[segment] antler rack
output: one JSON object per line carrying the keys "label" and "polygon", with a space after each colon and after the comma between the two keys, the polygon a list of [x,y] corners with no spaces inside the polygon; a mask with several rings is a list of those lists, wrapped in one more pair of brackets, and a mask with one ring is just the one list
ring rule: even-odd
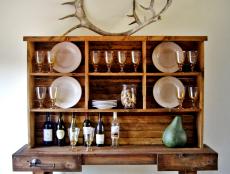
{"label": "antler rack", "polygon": [[[85,12],[84,7],[84,0],[74,0],[74,1],[62,3],[62,5],[70,5],[75,7],[75,13],[66,16],[59,19],[61,20],[69,18],[75,17],[79,20],[79,24],[78,24],[66,31],[63,35],[66,35],[78,28],[86,28],[97,33],[101,35],[131,35],[148,25],[161,19],[161,15],[166,11],[171,4],[173,0],[167,0],[165,5],[160,12],[156,14],[154,8],[154,4],[155,0],[151,0],[149,7],[145,7],[137,2],[136,0],[133,0],[133,11],[132,15],[126,15],[129,17],[133,17],[134,19],[135,20],[128,25],[138,24],[131,29],[124,32],[118,33],[113,33],[105,31],[99,28],[92,23],[88,18]],[[137,6],[140,6],[143,10],[148,10],[152,13],[151,14],[150,18],[146,19],[142,22],[137,14]]]}

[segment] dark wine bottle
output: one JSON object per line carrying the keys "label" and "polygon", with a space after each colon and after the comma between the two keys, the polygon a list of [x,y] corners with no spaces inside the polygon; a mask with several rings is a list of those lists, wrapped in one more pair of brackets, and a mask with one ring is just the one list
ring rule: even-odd
{"label": "dark wine bottle", "polygon": [[53,130],[54,132],[53,122],[52,124],[50,113],[47,112],[46,115],[46,120],[43,127],[43,144],[47,146],[53,145],[54,140],[53,139]]}
{"label": "dark wine bottle", "polygon": [[99,112],[99,114],[98,123],[96,129],[96,145],[99,147],[104,146],[104,125],[102,120],[102,116],[100,114]]}
{"label": "dark wine bottle", "polygon": [[[85,134],[89,134],[91,126],[92,126],[90,119],[90,118],[86,112],[85,115],[85,119],[83,123],[83,135]],[[84,136],[83,136],[83,140],[84,146],[87,146],[84,140]]]}
{"label": "dark wine bottle", "polygon": [[59,146],[64,146],[65,144],[65,128],[62,116],[62,113],[60,113],[57,124],[56,130],[57,144]]}

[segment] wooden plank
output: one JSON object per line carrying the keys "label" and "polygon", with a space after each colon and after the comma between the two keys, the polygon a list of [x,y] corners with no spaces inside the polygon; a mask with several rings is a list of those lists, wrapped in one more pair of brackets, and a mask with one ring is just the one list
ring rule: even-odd
{"label": "wooden plank", "polygon": [[179,171],[179,174],[197,174],[197,171]]}
{"label": "wooden plank", "polygon": [[146,41],[143,41],[142,44],[142,57],[143,61],[142,62],[143,70],[142,85],[142,91],[143,109],[146,109],[147,107],[147,103],[145,102],[147,102],[146,98],[147,92],[147,88],[146,85],[147,87],[146,83],[147,83],[146,77],[147,79],[146,74],[147,71],[146,66]]}
{"label": "wooden plank", "polygon": [[24,36],[23,40],[26,41],[42,42],[59,41],[86,41],[84,40],[91,41],[141,41],[145,40],[152,41],[205,41],[207,40],[207,36],[102,36],[104,37],[98,36]]}
{"label": "wooden plank", "polygon": [[188,154],[181,152],[181,154],[162,154],[158,155],[158,170],[161,171],[181,171],[182,168],[183,170],[184,171],[212,170],[217,170],[217,154]]}
{"label": "wooden plank", "polygon": [[[156,164],[157,159],[157,155],[88,155],[83,157],[83,165],[120,165],[141,165],[152,164]],[[94,159],[96,158],[97,160]]]}
{"label": "wooden plank", "polygon": [[27,104],[28,108],[27,112],[28,128],[28,143],[32,148],[35,144],[35,133],[34,126],[35,128],[34,118],[34,114],[32,113],[30,113],[30,108],[34,107],[33,106],[33,102],[34,84],[33,78],[30,76],[29,75],[33,70],[32,61],[33,63],[34,53],[34,43],[32,42],[27,42],[27,77],[28,81],[27,82]]}
{"label": "wooden plank", "polygon": [[201,149],[203,146],[204,122],[204,42],[200,42],[198,51],[199,53],[199,69],[201,70],[202,74],[199,75],[197,79],[197,84],[199,91],[199,103],[198,107],[202,110],[198,113],[197,121],[197,125],[198,141],[198,145]]}
{"label": "wooden plank", "polygon": [[88,109],[89,97],[89,78],[88,74],[89,70],[89,45],[88,41],[85,41],[85,53],[84,51],[85,57],[85,109]]}

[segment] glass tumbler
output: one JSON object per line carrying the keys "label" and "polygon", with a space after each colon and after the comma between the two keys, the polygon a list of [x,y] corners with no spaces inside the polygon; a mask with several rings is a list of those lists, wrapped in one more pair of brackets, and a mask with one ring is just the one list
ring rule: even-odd
{"label": "glass tumbler", "polygon": [[121,94],[121,102],[125,109],[131,108],[129,109],[134,109],[136,105],[136,85],[134,84],[131,85],[125,84],[124,83],[123,88]]}

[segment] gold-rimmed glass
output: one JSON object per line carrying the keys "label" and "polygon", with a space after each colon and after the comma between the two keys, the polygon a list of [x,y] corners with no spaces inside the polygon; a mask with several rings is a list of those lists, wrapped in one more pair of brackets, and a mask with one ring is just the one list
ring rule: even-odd
{"label": "gold-rimmed glass", "polygon": [[182,72],[184,63],[185,61],[186,51],[176,51],[176,58],[179,69],[180,72]]}
{"label": "gold-rimmed glass", "polygon": [[46,92],[47,88],[45,87],[41,87],[39,86],[35,88],[37,98],[39,102],[39,108],[43,108],[43,102],[46,96]]}
{"label": "gold-rimmed glass", "polygon": [[137,72],[138,67],[140,63],[141,57],[141,51],[137,50],[132,50],[131,52],[131,56],[132,62],[134,66],[134,71]]}
{"label": "gold-rimmed glass", "polygon": [[44,51],[40,50],[36,50],[38,51],[35,51],[35,59],[37,67],[37,72],[42,72],[42,68],[44,63],[45,58],[45,54]]}
{"label": "gold-rimmed glass", "polygon": [[188,89],[190,99],[192,100],[192,108],[196,108],[196,102],[198,98],[198,94],[199,90],[198,92],[198,87],[194,87],[190,86]]}
{"label": "gold-rimmed glass", "polygon": [[188,51],[187,54],[188,61],[190,64],[191,71],[193,72],[195,68],[195,66],[197,62],[198,55],[198,51],[194,50],[190,51]]}
{"label": "gold-rimmed glass", "polygon": [[58,91],[58,87],[54,86],[50,86],[49,88],[48,86],[48,90],[51,103],[51,109],[54,109],[55,108],[55,104],[57,96]]}
{"label": "gold-rimmed glass", "polygon": [[96,128],[90,127],[89,131],[85,134],[84,135],[84,140],[87,146],[86,151],[89,152],[87,151],[92,151],[91,145],[93,141],[94,137],[94,133],[95,129]]}
{"label": "gold-rimmed glass", "polygon": [[49,67],[49,72],[52,72],[50,73],[54,72],[53,68],[55,60],[55,54],[50,51],[47,51],[46,54],[47,60]]}
{"label": "gold-rimmed glass", "polygon": [[112,51],[107,51],[109,50],[105,51],[105,60],[107,67],[107,72],[111,72],[111,67],[113,62],[114,56],[114,52]]}
{"label": "gold-rimmed glass", "polygon": [[185,90],[186,92],[185,87],[180,88],[182,87],[177,87],[176,90],[177,97],[179,104],[178,108],[179,110],[183,109],[183,103],[185,96]]}
{"label": "gold-rimmed glass", "polygon": [[74,127],[76,128],[71,129],[73,128],[69,128],[68,131],[69,138],[71,147],[72,147],[72,149],[75,147],[78,141],[79,131],[80,133],[80,128]]}
{"label": "gold-rimmed glass", "polygon": [[121,50],[117,51],[117,56],[120,67],[120,72],[124,72],[124,68],[126,60],[127,55],[127,51],[119,51]]}
{"label": "gold-rimmed glass", "polygon": [[90,52],[91,60],[93,65],[94,71],[94,72],[98,72],[98,65],[100,61],[101,51],[95,50],[94,50]]}

